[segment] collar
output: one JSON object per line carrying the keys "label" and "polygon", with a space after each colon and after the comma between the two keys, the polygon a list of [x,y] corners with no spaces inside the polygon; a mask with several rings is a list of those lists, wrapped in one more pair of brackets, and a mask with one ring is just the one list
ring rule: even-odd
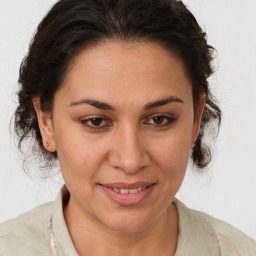
{"label": "collar", "polygon": [[75,249],[74,245],[73,244],[64,218],[63,209],[63,203],[67,202],[68,200],[68,196],[67,191],[65,186],[65,184],[59,192],[56,199],[53,203],[52,220],[53,230],[55,238],[56,246],[57,244],[58,255],[66,255],[79,256]]}
{"label": "collar", "polygon": [[177,199],[175,198],[173,202],[177,209],[179,217],[179,230],[178,243],[176,251],[175,256],[182,256],[186,255],[195,256],[199,255],[216,256],[220,256],[220,251],[216,232],[211,225],[209,216],[201,212],[190,209]]}

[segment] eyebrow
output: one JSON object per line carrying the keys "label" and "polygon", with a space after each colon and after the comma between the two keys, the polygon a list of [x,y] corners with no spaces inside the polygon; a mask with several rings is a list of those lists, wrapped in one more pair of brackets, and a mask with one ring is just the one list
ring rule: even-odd
{"label": "eyebrow", "polygon": [[175,102],[180,103],[184,103],[182,99],[179,98],[174,96],[170,96],[170,97],[158,100],[154,102],[149,103],[144,106],[144,110],[146,111],[156,107],[167,105],[167,104]]}
{"label": "eyebrow", "polygon": [[70,107],[74,106],[83,105],[81,104],[86,104],[90,105],[99,109],[106,110],[115,111],[115,108],[108,104],[97,100],[85,99],[81,99],[81,100],[73,102],[70,105]]}
{"label": "eyebrow", "polygon": [[[88,104],[89,105],[97,108],[103,110],[115,111],[116,109],[112,106],[108,104],[97,100],[87,99],[82,99],[71,103],[70,106],[70,107],[84,104]],[[182,99],[179,98],[174,96],[170,96],[170,97],[162,99],[152,102],[149,103],[144,106],[144,110],[147,111],[153,108],[154,108],[166,105],[170,103],[174,103],[175,102],[180,103],[184,103]]]}

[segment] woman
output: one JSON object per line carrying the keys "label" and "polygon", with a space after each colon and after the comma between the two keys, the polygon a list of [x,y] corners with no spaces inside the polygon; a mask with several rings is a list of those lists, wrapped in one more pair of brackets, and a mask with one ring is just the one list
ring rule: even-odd
{"label": "woman", "polygon": [[210,149],[204,145],[203,140],[208,125],[213,122],[217,128],[221,118],[221,112],[211,95],[207,80],[212,73],[211,63],[213,48],[207,44],[206,37],[193,16],[181,2],[169,0],[63,0],[56,3],[40,24],[32,42],[28,54],[21,65],[19,82],[21,86],[19,93],[19,105],[15,114],[15,127],[21,143],[28,136],[36,141],[34,149],[39,149],[46,165],[50,166],[58,160],[65,183],[55,202],[46,204],[0,225],[0,255],[176,255],[256,255],[256,242],[231,226],[205,214],[190,209],[174,198],[185,176],[189,155],[198,168],[206,167],[210,160]]}

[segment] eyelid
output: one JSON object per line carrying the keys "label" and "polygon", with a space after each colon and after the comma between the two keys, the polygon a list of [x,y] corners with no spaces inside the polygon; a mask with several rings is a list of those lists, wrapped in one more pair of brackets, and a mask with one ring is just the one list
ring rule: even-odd
{"label": "eyelid", "polygon": [[[147,125],[150,125],[155,127],[158,128],[170,126],[176,122],[177,118],[177,116],[173,114],[166,114],[160,113],[156,113],[150,115],[145,118],[146,119],[143,123]],[[80,121],[84,127],[85,127],[91,130],[102,130],[107,127],[112,126],[112,124],[110,120],[104,116],[90,116],[88,117],[84,117],[80,119]],[[153,119],[155,117],[161,117],[165,119],[165,120],[164,124],[153,124],[149,122],[149,121]],[[95,119],[101,119],[104,124],[103,125],[101,124],[97,126],[87,124],[92,120]]]}
{"label": "eyelid", "polygon": [[[98,130],[103,129],[109,126],[111,126],[110,122],[106,117],[100,116],[91,116],[89,117],[84,118],[86,117],[84,117],[80,119],[80,121],[82,124],[84,126],[89,129],[94,130]],[[97,126],[89,125],[87,125],[89,124],[87,123],[94,119],[102,119],[104,123],[105,121],[106,123],[107,124]]]}
{"label": "eyelid", "polygon": [[[173,114],[169,114],[158,113],[151,115],[147,117],[146,121],[144,123],[157,127],[160,127],[169,126],[176,122],[178,118]],[[166,119],[167,121],[167,123],[163,124],[150,124],[149,121],[150,120],[154,118],[155,117],[162,117]]]}

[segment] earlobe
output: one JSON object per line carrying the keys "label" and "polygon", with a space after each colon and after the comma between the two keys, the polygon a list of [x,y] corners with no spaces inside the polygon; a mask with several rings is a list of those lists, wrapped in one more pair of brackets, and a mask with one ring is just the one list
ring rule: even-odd
{"label": "earlobe", "polygon": [[191,143],[191,147],[192,149],[195,145],[196,140],[199,134],[201,123],[203,113],[205,105],[206,99],[206,94],[204,93],[200,95],[200,99],[197,108],[197,110],[194,122],[192,138]]}
{"label": "earlobe", "polygon": [[56,147],[54,139],[54,134],[52,121],[51,114],[47,112],[43,112],[41,108],[40,102],[40,98],[39,97],[35,97],[32,101],[37,115],[38,123],[40,131],[42,138],[43,144],[46,150],[47,150],[50,152],[54,152],[56,151]]}

